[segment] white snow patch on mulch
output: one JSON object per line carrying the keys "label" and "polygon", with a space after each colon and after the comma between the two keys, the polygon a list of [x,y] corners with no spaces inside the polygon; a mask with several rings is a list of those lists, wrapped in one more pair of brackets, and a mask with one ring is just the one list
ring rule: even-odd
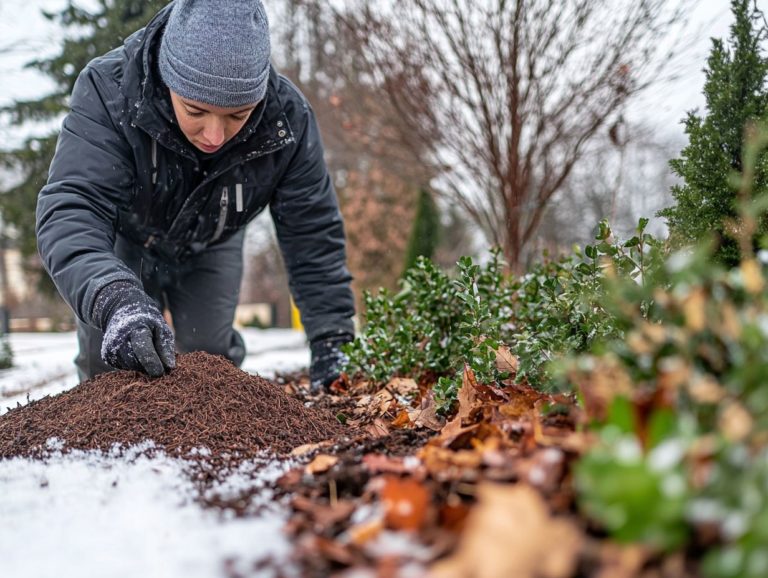
{"label": "white snow patch on mulch", "polygon": [[[270,506],[260,510],[257,516],[238,518],[219,511],[202,509],[195,501],[196,490],[185,469],[185,462],[159,453],[149,458],[140,446],[122,454],[78,451],[63,455],[55,450],[45,461],[17,458],[0,460],[0,566],[2,575],[17,578],[32,578],[58,576],[133,578],[141,576],[171,578],[206,578],[223,576],[225,560],[235,560],[235,567],[246,569],[265,556],[280,560],[287,554],[289,545],[280,531],[287,516],[280,506],[271,502],[271,494],[259,495],[258,500]],[[253,462],[244,464],[213,491],[223,496],[248,487],[262,487],[282,473],[287,465],[276,462]]]}

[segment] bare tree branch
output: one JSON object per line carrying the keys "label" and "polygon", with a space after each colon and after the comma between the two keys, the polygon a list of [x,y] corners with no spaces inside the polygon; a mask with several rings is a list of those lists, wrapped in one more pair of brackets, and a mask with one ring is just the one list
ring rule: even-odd
{"label": "bare tree branch", "polygon": [[662,45],[669,32],[683,23],[684,9],[692,0],[679,0],[673,8],[667,0],[610,1],[596,0],[398,0],[395,7],[372,0],[360,0],[334,9],[335,22],[356,42],[349,47],[358,52],[373,84],[385,88],[390,105],[408,130],[401,135],[435,179],[436,186],[482,227],[490,241],[500,243],[510,264],[517,268],[553,197],[564,188],[589,143],[614,123],[630,100],[662,79],[675,46],[663,53]]}

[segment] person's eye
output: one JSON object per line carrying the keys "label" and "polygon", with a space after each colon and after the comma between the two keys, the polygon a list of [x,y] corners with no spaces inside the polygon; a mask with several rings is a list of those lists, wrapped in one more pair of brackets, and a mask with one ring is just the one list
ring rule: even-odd
{"label": "person's eye", "polygon": [[247,114],[242,114],[238,115],[231,115],[232,118],[238,121],[242,121],[248,118],[249,115]]}
{"label": "person's eye", "polygon": [[194,118],[202,117],[204,113],[199,111],[193,111],[187,110],[187,115]]}

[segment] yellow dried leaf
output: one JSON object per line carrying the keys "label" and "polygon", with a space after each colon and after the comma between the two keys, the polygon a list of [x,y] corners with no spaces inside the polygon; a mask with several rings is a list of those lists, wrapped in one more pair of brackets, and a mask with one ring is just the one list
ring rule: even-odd
{"label": "yellow dried leaf", "polygon": [[552,517],[546,504],[539,494],[529,486],[520,484],[513,486],[485,483],[478,488],[478,505],[469,513],[459,546],[452,556],[434,565],[429,576],[433,578],[463,578],[469,576],[476,578],[565,578],[573,575],[583,539],[581,532],[568,520]]}
{"label": "yellow dried leaf", "polygon": [[735,401],[728,402],[720,413],[718,421],[719,427],[723,434],[729,441],[734,442],[743,441],[751,432],[753,428],[753,419],[750,413],[739,403]]}
{"label": "yellow dried leaf", "polygon": [[360,523],[350,527],[347,533],[352,543],[358,546],[361,546],[378,536],[385,526],[382,518],[376,518],[375,519]]}
{"label": "yellow dried leaf", "polygon": [[338,457],[325,454],[320,454],[313,459],[305,468],[305,473],[311,475],[326,472],[339,461]]}
{"label": "yellow dried leaf", "polygon": [[706,327],[706,296],[703,288],[695,288],[686,298],[683,303],[683,308],[686,326],[691,330],[696,332],[701,331]]}
{"label": "yellow dried leaf", "polygon": [[693,400],[699,403],[706,404],[716,404],[723,400],[726,393],[722,386],[710,375],[699,375],[693,379],[689,386],[689,391]]}
{"label": "yellow dried leaf", "polygon": [[330,440],[318,443],[306,444],[298,446],[291,451],[289,455],[296,457],[300,456],[305,455],[315,450],[332,445],[333,442],[332,443]]}
{"label": "yellow dried leaf", "polygon": [[721,330],[724,335],[734,340],[739,339],[742,333],[742,325],[735,308],[729,301],[721,305],[720,310],[722,326]]}
{"label": "yellow dried leaf", "polygon": [[752,294],[758,294],[762,292],[765,286],[765,284],[759,263],[754,259],[748,259],[741,262],[740,269],[745,289]]}

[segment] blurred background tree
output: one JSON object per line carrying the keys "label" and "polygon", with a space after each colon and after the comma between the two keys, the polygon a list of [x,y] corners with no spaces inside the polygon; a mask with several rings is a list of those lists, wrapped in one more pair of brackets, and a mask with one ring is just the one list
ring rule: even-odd
{"label": "blurred background tree", "polygon": [[[768,60],[764,46],[768,33],[764,15],[751,0],[732,0],[731,9],[735,17],[727,44],[721,39],[712,39],[712,48],[707,62],[705,83],[706,111],[702,114],[692,110],[685,120],[685,130],[689,140],[681,155],[670,163],[673,172],[684,181],[671,189],[675,204],[658,213],[667,219],[671,240],[678,245],[693,244],[714,233],[718,239],[717,259],[729,266],[737,264],[740,258],[738,243],[726,235],[726,221],[737,217],[737,191],[731,176],[743,172],[742,157],[746,127],[765,118],[768,111]],[[768,182],[768,154],[764,150],[756,167],[754,195],[765,193]],[[765,219],[758,228],[757,236],[765,235],[768,229]]]}
{"label": "blurred background tree", "polygon": [[[399,277],[415,252],[428,251],[454,257],[472,253],[471,235],[467,234],[463,214],[442,214],[431,185],[436,174],[433,167],[425,165],[414,149],[415,141],[409,136],[413,129],[397,112],[396,105],[386,95],[386,85],[371,81],[368,67],[355,32],[339,25],[336,15],[328,3],[311,0],[283,0],[269,4],[273,37],[273,55],[277,68],[295,82],[308,98],[316,112],[323,136],[328,164],[337,190],[346,227],[348,262],[353,275],[355,292],[359,297],[364,289],[396,288]],[[441,220],[461,234],[441,237],[442,245],[435,236],[442,225]],[[429,213],[423,208],[427,198],[432,200]],[[423,219],[437,225],[424,226]]]}
{"label": "blurred background tree", "polygon": [[[50,58],[32,60],[27,66],[40,71],[54,81],[56,87],[51,93],[42,95],[38,99],[18,101],[0,110],[9,117],[11,125],[19,127],[35,123],[51,126],[41,134],[27,138],[18,148],[0,151],[0,165],[12,175],[11,184],[0,191],[0,210],[6,222],[15,229],[17,245],[32,267],[42,272],[36,258],[36,243],[34,230],[37,195],[47,179],[48,169],[54,153],[59,127],[53,125],[67,110],[69,96],[78,74],[90,60],[122,44],[125,38],[148,22],[157,11],[167,4],[169,0],[99,0],[92,9],[83,8],[71,0],[64,9],[54,13],[44,13],[46,18],[57,23],[68,32],[59,52]],[[55,291],[45,275],[41,275],[41,286],[50,291]]]}
{"label": "blurred background tree", "polygon": [[[626,195],[650,195],[621,183],[640,181],[627,178],[639,132],[632,129],[630,142],[617,148],[613,136],[626,127],[621,118],[629,101],[660,79],[669,55],[658,47],[680,19],[680,10],[661,8],[662,0],[644,0],[622,12],[605,0],[572,0],[553,8],[543,0],[514,4],[498,0],[480,2],[405,0],[397,4],[398,14],[367,0],[343,5],[311,0],[274,0],[266,4],[272,27],[273,56],[277,68],[299,86],[314,107],[322,130],[329,167],[338,192],[347,232],[349,263],[357,295],[364,289],[395,288],[402,272],[416,254],[431,253],[437,263],[451,268],[460,255],[476,255],[488,242],[505,246],[505,257],[520,270],[543,248],[562,248],[585,237],[581,222],[593,223],[610,214],[636,222]],[[0,185],[0,209],[17,233],[16,242],[35,265],[34,210],[37,194],[45,181],[58,130],[54,125],[66,110],[67,98],[78,72],[91,59],[118,45],[166,4],[166,0],[97,0],[87,9],[70,0],[63,10],[46,16],[68,31],[58,54],[29,64],[54,80],[56,89],[37,99],[15,103],[3,110],[18,127],[39,123],[47,130],[13,150],[0,151],[0,166],[7,168],[9,186]],[[258,235],[247,249],[248,260],[269,265],[275,276],[284,274],[274,261],[274,237]],[[253,266],[248,295],[275,295],[276,285]],[[666,159],[634,156],[665,167]],[[270,229],[262,219],[253,228]]]}
{"label": "blurred background tree", "polygon": [[402,134],[443,197],[460,206],[482,231],[490,244],[501,246],[512,269],[520,270],[553,196],[562,190],[595,139],[614,130],[630,100],[664,79],[677,44],[663,41],[684,21],[686,1],[641,0],[620,5],[608,0],[571,0],[555,5],[547,0],[511,3],[504,0],[471,1],[402,0],[393,5],[363,0],[336,9],[337,27],[353,37],[352,51],[367,73],[363,78],[370,86],[378,86],[406,131]]}

